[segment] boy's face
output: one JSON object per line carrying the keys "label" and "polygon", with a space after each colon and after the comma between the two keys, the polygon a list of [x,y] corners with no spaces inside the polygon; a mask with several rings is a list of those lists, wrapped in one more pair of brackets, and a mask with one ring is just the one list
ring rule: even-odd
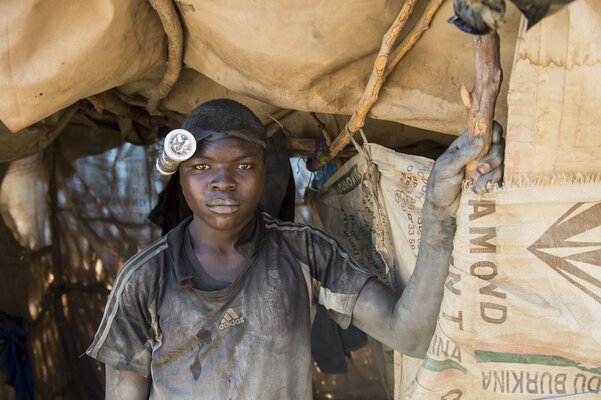
{"label": "boy's face", "polygon": [[263,190],[265,165],[263,148],[255,144],[236,138],[225,138],[220,140],[210,141],[199,141],[196,153],[179,166],[180,180],[185,198],[194,215],[197,220],[213,230],[239,232],[246,224],[252,220]]}

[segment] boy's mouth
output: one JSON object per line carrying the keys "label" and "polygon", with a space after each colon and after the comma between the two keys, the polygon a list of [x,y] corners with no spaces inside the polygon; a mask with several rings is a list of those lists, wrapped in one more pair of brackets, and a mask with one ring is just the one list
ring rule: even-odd
{"label": "boy's mouth", "polygon": [[230,214],[236,212],[240,208],[240,204],[233,200],[217,200],[219,201],[214,201],[207,204],[209,210],[217,214]]}

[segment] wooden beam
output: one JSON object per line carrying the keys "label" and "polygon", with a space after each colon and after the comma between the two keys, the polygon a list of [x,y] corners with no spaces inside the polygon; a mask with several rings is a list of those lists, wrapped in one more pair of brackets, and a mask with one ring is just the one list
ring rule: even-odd
{"label": "wooden beam", "polygon": [[369,111],[378,98],[379,92],[384,82],[386,75],[386,67],[388,63],[389,56],[398,37],[405,25],[414,7],[415,0],[405,0],[397,16],[388,30],[383,37],[380,49],[375,61],[370,78],[358,103],[355,108],[351,117],[340,134],[336,137],[331,146],[328,147],[325,152],[319,155],[316,160],[311,160],[308,164],[309,170],[316,170],[322,168],[332,159],[350,142],[350,138],[361,128],[364,126],[365,120]]}
{"label": "wooden beam", "polygon": [[495,31],[486,35],[473,37],[473,48],[475,59],[475,81],[471,92],[467,93],[467,89],[462,86],[461,93],[463,101],[468,111],[468,129],[470,137],[485,136],[485,147],[475,160],[469,163],[466,167],[465,177],[474,181],[479,177],[476,167],[479,160],[488,153],[492,142],[492,131],[495,107],[502,80],[502,70],[500,64],[500,40],[498,35]]}
{"label": "wooden beam", "polygon": [[414,0],[406,0],[394,22],[384,36],[379,53],[374,64],[371,75],[363,94],[352,115],[342,131],[324,153],[319,155],[316,160],[310,161],[308,165],[309,169],[316,170],[321,168],[332,159],[349,143],[351,139],[363,126],[369,112],[378,99],[379,93],[387,77],[398,63],[411,49],[422,35],[428,28],[436,12],[440,7],[444,0],[430,0],[423,14],[417,24],[391,53],[392,48],[412,11],[414,7]]}

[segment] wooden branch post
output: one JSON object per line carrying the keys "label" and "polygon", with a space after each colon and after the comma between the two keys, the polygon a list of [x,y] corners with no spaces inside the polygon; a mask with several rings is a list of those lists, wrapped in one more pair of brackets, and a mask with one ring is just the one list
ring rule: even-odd
{"label": "wooden branch post", "polygon": [[316,160],[309,160],[307,167],[312,171],[321,169],[341,151],[350,142],[352,137],[363,127],[369,112],[378,99],[379,93],[387,77],[402,58],[410,51],[421,36],[428,28],[435,14],[444,0],[429,0],[424,13],[416,25],[393,51],[392,48],[405,25],[414,8],[416,0],[405,0],[397,17],[383,38],[380,50],[373,67],[371,75],[361,98],[356,106],[350,119],[343,129],[324,152],[318,156]]}
{"label": "wooden branch post", "polygon": [[486,35],[473,37],[473,47],[475,59],[475,81],[472,91],[468,93],[464,86],[461,93],[463,101],[468,111],[468,129],[470,137],[485,136],[486,146],[476,159],[466,166],[465,177],[474,181],[480,176],[476,169],[479,160],[488,153],[492,142],[492,131],[495,107],[502,79],[502,72],[500,64],[500,40],[496,31]]}
{"label": "wooden branch post", "polygon": [[354,110],[352,115],[340,134],[336,137],[330,146],[314,160],[309,160],[307,166],[310,170],[314,171],[322,168],[332,159],[350,142],[351,138],[364,124],[369,111],[378,98],[379,92],[387,76],[386,69],[389,60],[389,56],[397,39],[405,25],[413,9],[416,0],[405,0],[396,18],[384,36],[368,82],[360,99]]}

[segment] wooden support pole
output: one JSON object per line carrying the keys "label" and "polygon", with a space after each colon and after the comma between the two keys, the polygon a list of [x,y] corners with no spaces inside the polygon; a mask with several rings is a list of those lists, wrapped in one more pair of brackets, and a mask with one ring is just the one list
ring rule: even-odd
{"label": "wooden support pole", "polygon": [[324,167],[326,163],[333,159],[350,141],[353,136],[363,127],[368,114],[378,98],[379,92],[388,76],[401,59],[408,53],[422,35],[428,28],[436,12],[444,0],[430,0],[422,16],[415,26],[393,51],[392,47],[406,23],[414,8],[415,0],[405,0],[397,17],[383,38],[380,51],[375,61],[372,73],[362,96],[354,110],[352,116],[343,129],[328,148],[314,160],[310,161],[308,165],[310,170],[316,170]]}
{"label": "wooden support pole", "polygon": [[386,70],[386,76],[390,73],[402,58],[410,51],[421,36],[429,27],[434,16],[442,4],[444,0],[430,0],[425,10],[420,19],[412,30],[407,35],[392,53],[390,56],[390,60]]}
{"label": "wooden support pole", "polygon": [[488,153],[492,142],[492,131],[495,107],[502,80],[502,70],[500,64],[500,40],[496,31],[485,35],[473,37],[473,48],[475,59],[475,79],[473,89],[468,93],[465,87],[461,87],[461,95],[468,112],[468,129],[470,137],[485,136],[486,146],[477,158],[466,166],[465,177],[474,181],[479,177],[476,167],[479,160]]}
{"label": "wooden support pole", "polygon": [[361,98],[356,106],[350,119],[345,126],[342,131],[334,140],[324,153],[320,154],[316,159],[307,164],[310,170],[316,170],[322,168],[344,148],[349,143],[351,136],[355,134],[359,129],[363,127],[365,120],[369,111],[378,98],[379,92],[383,84],[385,79],[389,56],[399,35],[406,23],[414,7],[415,0],[405,0],[398,15],[382,39],[381,47],[374,63],[371,75]]}

